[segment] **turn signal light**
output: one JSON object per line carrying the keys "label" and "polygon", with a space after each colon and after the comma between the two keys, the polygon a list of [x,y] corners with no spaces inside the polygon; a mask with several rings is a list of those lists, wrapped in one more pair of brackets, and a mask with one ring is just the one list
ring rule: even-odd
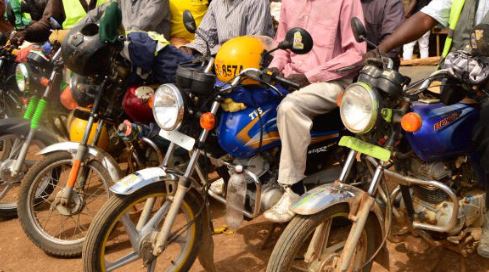
{"label": "turn signal light", "polygon": [[214,115],[210,112],[205,112],[207,113],[202,114],[200,118],[200,127],[208,131],[212,130],[214,128],[216,123],[216,119]]}
{"label": "turn signal light", "polygon": [[411,112],[406,114],[401,118],[401,127],[407,132],[415,132],[419,130],[421,128],[422,124],[422,120],[418,113]]}
{"label": "turn signal light", "polygon": [[154,94],[150,96],[147,102],[150,108],[153,109],[154,103]]}
{"label": "turn signal light", "polygon": [[341,106],[343,95],[345,93],[341,92],[340,95],[339,93],[336,99],[336,103],[338,107],[342,107]]}

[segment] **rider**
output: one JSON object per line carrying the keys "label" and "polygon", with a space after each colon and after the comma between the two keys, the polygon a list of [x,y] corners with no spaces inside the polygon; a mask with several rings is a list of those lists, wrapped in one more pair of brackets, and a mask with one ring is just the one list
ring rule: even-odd
{"label": "rider", "polygon": [[[166,39],[170,39],[170,12],[168,0],[117,0],[122,14],[122,23],[126,32],[137,31],[150,31],[163,34]],[[79,24],[83,24],[93,22],[98,22],[104,13],[104,12],[110,3],[108,3],[91,10]]]}
{"label": "rider", "polygon": [[[396,28],[400,26],[404,20],[404,12],[401,0],[361,0],[362,5],[365,18],[365,24],[367,32],[367,39],[371,41],[375,44],[378,44],[388,36],[392,34]],[[399,55],[401,47],[397,47],[389,52],[387,56],[394,60],[395,66],[393,67],[397,70],[400,64],[400,59]],[[367,44],[367,50],[375,49],[371,45]]]}
{"label": "rider", "polygon": [[[217,52],[221,44],[230,39],[238,36],[249,35],[260,35],[273,36],[273,23],[270,8],[269,1],[257,0],[213,0],[210,4],[207,13],[206,13],[198,30],[208,41],[211,48],[212,55]],[[196,52],[202,54],[206,53],[206,44],[204,40],[197,35],[194,41],[179,48],[187,54],[192,54]]]}
{"label": "rider", "polygon": [[39,21],[35,22],[22,31],[16,32],[11,41],[12,43],[20,45],[25,40],[32,42],[45,42],[50,35],[56,36],[62,32],[56,31],[51,34],[51,29],[50,18],[52,17],[62,24],[63,29],[69,29],[78,23],[86,14],[90,10],[106,2],[106,0],[92,0],[88,1],[80,0],[49,0],[47,4],[42,17]]}
{"label": "rider", "polygon": [[[278,107],[277,124],[282,143],[278,182],[285,188],[285,192],[280,200],[270,209],[263,214],[267,219],[274,222],[286,222],[291,220],[294,215],[289,209],[291,205],[305,190],[302,181],[305,173],[307,149],[311,141],[310,131],[314,116],[326,113],[336,108],[336,98],[352,80],[354,74],[338,73],[336,69],[359,63],[366,50],[365,43],[356,43],[349,20],[354,17],[364,18],[360,1],[352,0],[329,1],[307,0],[303,1],[283,0],[282,3],[280,20],[277,32],[276,40],[280,41],[284,39],[286,31],[292,27],[302,27],[310,32],[314,41],[314,46],[311,52],[305,55],[296,55],[287,51],[277,51],[270,66],[284,74],[286,78],[300,84],[301,89],[286,96]],[[323,16],[326,10],[330,16]]]}
{"label": "rider", "polygon": [[[418,39],[438,23],[450,29],[445,45],[442,56],[446,57],[449,52],[466,48],[470,43],[470,35],[471,31],[476,24],[489,24],[489,0],[433,0],[426,6],[407,20],[390,36],[383,41],[379,46],[379,52],[384,53],[388,52],[392,49],[401,45]],[[483,166],[489,165],[489,145],[487,139],[489,139],[489,127],[486,121],[489,114],[489,105],[482,105],[479,119],[485,121],[477,123],[474,135],[474,140],[477,149],[481,155],[481,162]],[[479,245],[477,249],[478,254],[485,258],[489,258],[489,211],[485,216],[485,223]],[[373,51],[367,54],[367,57],[375,56],[377,52]]]}

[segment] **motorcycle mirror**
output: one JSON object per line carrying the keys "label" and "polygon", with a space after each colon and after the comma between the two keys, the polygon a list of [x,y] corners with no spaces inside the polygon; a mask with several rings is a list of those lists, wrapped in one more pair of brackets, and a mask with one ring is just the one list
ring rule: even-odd
{"label": "motorcycle mirror", "polygon": [[62,27],[59,23],[54,17],[50,17],[49,20],[50,25],[51,29],[55,30],[62,29]]}
{"label": "motorcycle mirror", "polygon": [[361,21],[358,17],[353,17],[351,20],[351,25],[355,39],[358,43],[366,41],[366,31],[365,27]]}
{"label": "motorcycle mirror", "polygon": [[192,14],[189,10],[185,10],[183,13],[183,22],[185,27],[187,31],[194,34],[196,32],[197,28],[195,20]]}
{"label": "motorcycle mirror", "polygon": [[278,48],[285,50],[287,49],[291,51],[296,54],[306,54],[312,50],[313,44],[313,40],[310,34],[306,30],[302,28],[297,27],[291,29],[287,31],[286,36],[284,41],[280,42]]}

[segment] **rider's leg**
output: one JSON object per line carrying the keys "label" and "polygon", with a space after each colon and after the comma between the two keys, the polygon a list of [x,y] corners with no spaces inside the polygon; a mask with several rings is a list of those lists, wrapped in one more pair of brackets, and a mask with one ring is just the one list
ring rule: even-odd
{"label": "rider's leg", "polygon": [[295,184],[303,179],[306,167],[307,149],[311,141],[310,130],[312,127],[312,120],[315,116],[326,113],[337,107],[336,102],[337,95],[341,93],[347,82],[341,81],[336,82],[328,82],[314,83],[295,92],[288,95],[281,103],[278,109],[277,122],[282,144],[278,182],[285,187],[285,192],[281,199],[270,209],[265,212],[264,216],[271,221],[279,223],[289,221],[294,215],[289,209],[292,203],[298,199],[301,191]]}

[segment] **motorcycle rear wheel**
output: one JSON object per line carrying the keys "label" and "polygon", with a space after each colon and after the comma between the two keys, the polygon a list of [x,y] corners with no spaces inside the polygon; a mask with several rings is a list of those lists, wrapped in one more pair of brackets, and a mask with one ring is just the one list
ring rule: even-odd
{"label": "motorcycle rear wheel", "polygon": [[[287,226],[281,235],[275,246],[268,263],[266,272],[297,271],[335,271],[327,269],[334,266],[342,252],[342,245],[348,236],[351,227],[351,223],[348,219],[349,207],[345,204],[339,204],[331,207],[325,210],[320,213],[308,216],[297,215]],[[360,271],[367,272],[371,270],[372,262],[362,267],[365,263],[373,254],[376,249],[376,237],[377,233],[372,216],[369,216],[365,227],[352,259],[352,267],[347,271]],[[327,243],[322,245],[323,253],[318,259],[317,257],[307,263],[305,261],[305,255],[315,230],[323,223],[330,223],[330,230]],[[324,253],[325,251],[332,254]]]}
{"label": "motorcycle rear wheel", "polygon": [[[199,237],[202,237],[203,228],[202,215],[203,204],[191,193],[187,193],[171,231],[169,241],[173,239],[161,254],[154,261],[153,270],[143,267],[141,257],[134,251],[128,238],[127,231],[121,220],[123,216],[128,215],[130,224],[135,228],[142,209],[148,199],[155,198],[155,205],[152,209],[153,213],[167,201],[163,182],[152,184],[128,196],[112,196],[108,202],[101,208],[89,230],[83,250],[83,263],[85,272],[117,271],[118,265],[124,266],[124,271],[155,271],[155,267],[159,271],[187,271],[191,268],[199,249]],[[122,265],[124,258],[132,260]],[[162,223],[155,228],[160,231]],[[148,254],[153,248],[148,248]]]}
{"label": "motorcycle rear wheel", "polygon": [[[67,152],[56,152],[46,155],[45,159],[35,164],[27,173],[21,183],[20,196],[18,204],[18,214],[22,228],[32,242],[48,254],[63,257],[71,257],[80,256],[83,244],[88,228],[100,206],[109,199],[109,186],[114,183],[107,170],[99,161],[93,160],[87,161],[85,167],[89,169],[86,183],[83,188],[77,188],[79,181],[75,184],[73,200],[68,208],[63,209],[61,204],[53,204],[58,195],[65,186],[72,163],[72,155]],[[43,194],[39,195],[40,190]]]}

